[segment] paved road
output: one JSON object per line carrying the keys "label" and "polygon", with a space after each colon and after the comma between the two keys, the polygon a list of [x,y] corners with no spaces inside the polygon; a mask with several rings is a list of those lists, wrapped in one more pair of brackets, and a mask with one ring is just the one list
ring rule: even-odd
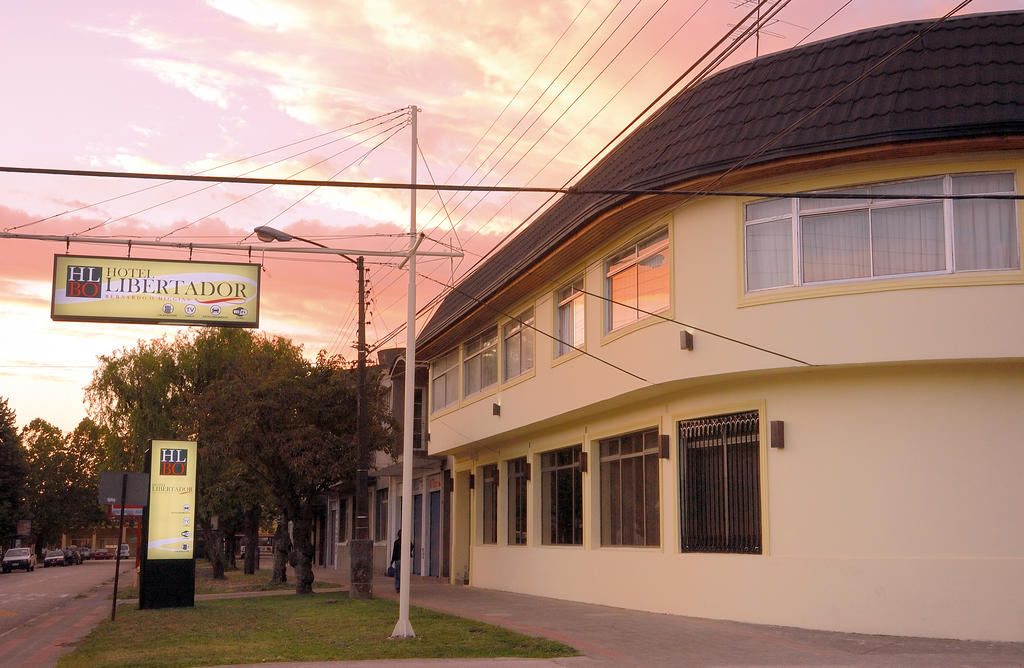
{"label": "paved road", "polygon": [[[68,644],[84,635],[99,621],[110,614],[112,586],[115,566],[114,561],[99,561],[73,566],[45,568],[38,566],[34,572],[15,571],[8,574],[0,574],[0,660],[6,666],[52,666],[60,654],[70,651]],[[134,583],[134,560],[122,562],[120,584],[127,585]]]}

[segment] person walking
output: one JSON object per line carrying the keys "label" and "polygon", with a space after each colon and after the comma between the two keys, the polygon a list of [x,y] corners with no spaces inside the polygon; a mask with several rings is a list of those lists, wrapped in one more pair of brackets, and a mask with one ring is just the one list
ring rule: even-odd
{"label": "person walking", "polygon": [[[401,556],[401,546],[402,532],[399,528],[393,546],[391,558],[391,564],[394,570],[395,586],[396,593],[400,592],[400,578]],[[410,541],[410,557],[414,557],[415,553],[414,548],[414,544]]]}

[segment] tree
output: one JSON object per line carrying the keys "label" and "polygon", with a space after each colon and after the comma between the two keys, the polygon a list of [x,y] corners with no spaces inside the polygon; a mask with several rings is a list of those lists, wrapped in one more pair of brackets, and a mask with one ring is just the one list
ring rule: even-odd
{"label": "tree", "polygon": [[[204,535],[207,555],[212,564],[215,578],[224,577],[224,571],[228,564],[234,565],[235,537],[239,531],[258,534],[259,511],[269,495],[266,487],[251,469],[232,456],[209,430],[209,422],[216,419],[206,400],[207,391],[211,383],[234,371],[240,360],[245,360],[252,346],[253,335],[247,330],[207,328],[176,340],[173,349],[181,407],[179,413],[179,430],[190,435],[199,443],[199,488],[203,491],[197,503],[197,522]],[[259,546],[253,541],[247,552],[246,573],[254,573]],[[218,520],[214,529],[214,516]]]}
{"label": "tree", "polygon": [[0,543],[11,541],[16,536],[17,521],[23,517],[28,469],[16,427],[16,413],[9,407],[7,398],[2,398],[0,402]]}
{"label": "tree", "polygon": [[[98,473],[88,452],[83,456],[73,448],[74,439],[70,433],[67,439],[58,427],[36,417],[20,433],[28,471],[28,491],[26,497],[28,515],[32,521],[38,551],[49,545],[58,544],[63,533],[74,528],[94,525],[103,519],[98,502]],[[79,443],[86,441],[82,431],[79,435]],[[87,450],[96,450],[91,444]]]}
{"label": "tree", "polygon": [[100,357],[100,365],[94,373],[92,382],[85,388],[85,397],[90,416],[102,427],[115,437],[108,442],[110,449],[107,454],[109,470],[120,471],[143,471],[144,457],[152,439],[171,438],[177,433],[176,421],[181,398],[172,347],[165,339],[148,341],[140,341],[134,349],[122,349],[113,355]]}
{"label": "tree", "polygon": [[[232,372],[211,383],[201,403],[210,407],[210,434],[226,451],[257,473],[265,482],[283,512],[283,524],[290,522],[297,594],[312,592],[313,522],[313,502],[334,483],[353,479],[355,466],[356,400],[355,373],[342,358],[321,353],[313,365],[302,357],[300,349],[282,338],[253,337],[250,353],[236,365]],[[388,447],[392,424],[384,401],[385,393],[378,382],[370,394],[370,421],[376,447]]]}
{"label": "tree", "polygon": [[[199,442],[199,495],[196,512],[216,574],[223,573],[227,561],[221,546],[243,526],[252,534],[263,510],[283,513],[282,528],[291,525],[297,593],[311,592],[313,501],[334,483],[353,480],[355,463],[355,372],[340,358],[321,353],[314,364],[303,358],[301,348],[282,338],[260,335],[249,330],[205,328],[179,335],[174,341],[141,342],[137,347],[103,359],[87,391],[92,416],[123,443],[122,461],[139,462],[151,438],[185,438]],[[392,424],[380,378],[374,377],[370,393],[371,447],[390,448]],[[248,549],[254,555],[258,547],[252,543]],[[213,529],[213,516],[218,517],[217,529]]]}

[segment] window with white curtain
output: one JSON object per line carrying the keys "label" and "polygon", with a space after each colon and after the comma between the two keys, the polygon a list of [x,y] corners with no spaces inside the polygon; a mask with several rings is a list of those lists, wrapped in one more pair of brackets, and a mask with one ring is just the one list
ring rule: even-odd
{"label": "window with white curtain", "polygon": [[437,411],[458,402],[459,382],[459,350],[455,348],[431,363],[431,411]]}
{"label": "window with white curtain", "polygon": [[557,323],[556,358],[564,355],[577,348],[581,348],[585,343],[585,303],[583,289],[583,278],[580,277],[559,289],[556,296],[557,300],[557,312],[556,317]]}
{"label": "window with white curtain", "polygon": [[752,202],[745,207],[746,292],[787,286],[921,274],[1013,269],[1020,268],[1015,201],[983,198],[960,200],[915,199],[921,196],[1015,194],[1013,173],[981,173],[940,176],[835,190],[851,197],[779,198]]}
{"label": "window with white curtain", "polygon": [[493,385],[498,382],[498,346],[497,327],[495,326],[463,343],[463,397],[468,397]]}
{"label": "window with white curtain", "polygon": [[503,373],[503,380],[508,380],[519,376],[533,368],[534,364],[534,310],[531,306],[502,327]]}

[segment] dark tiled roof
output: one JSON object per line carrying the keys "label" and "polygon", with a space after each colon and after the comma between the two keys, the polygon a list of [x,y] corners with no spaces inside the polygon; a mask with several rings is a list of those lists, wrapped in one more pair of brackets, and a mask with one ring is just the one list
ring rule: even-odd
{"label": "dark tiled roof", "polygon": [[[1024,11],[974,15],[945,21],[841,95],[837,100],[806,120],[743,166],[756,166],[777,160],[894,143],[1024,134]],[[925,28],[934,21],[910,22],[857,32],[756,59],[717,74],[697,86],[676,96],[592,169],[579,183],[580,189],[664,188],[700,177],[716,174],[735,166]],[[627,195],[566,195],[463,281],[443,302],[418,337],[419,345],[428,343],[475,308],[479,299],[487,299],[603,212],[631,198]]]}

